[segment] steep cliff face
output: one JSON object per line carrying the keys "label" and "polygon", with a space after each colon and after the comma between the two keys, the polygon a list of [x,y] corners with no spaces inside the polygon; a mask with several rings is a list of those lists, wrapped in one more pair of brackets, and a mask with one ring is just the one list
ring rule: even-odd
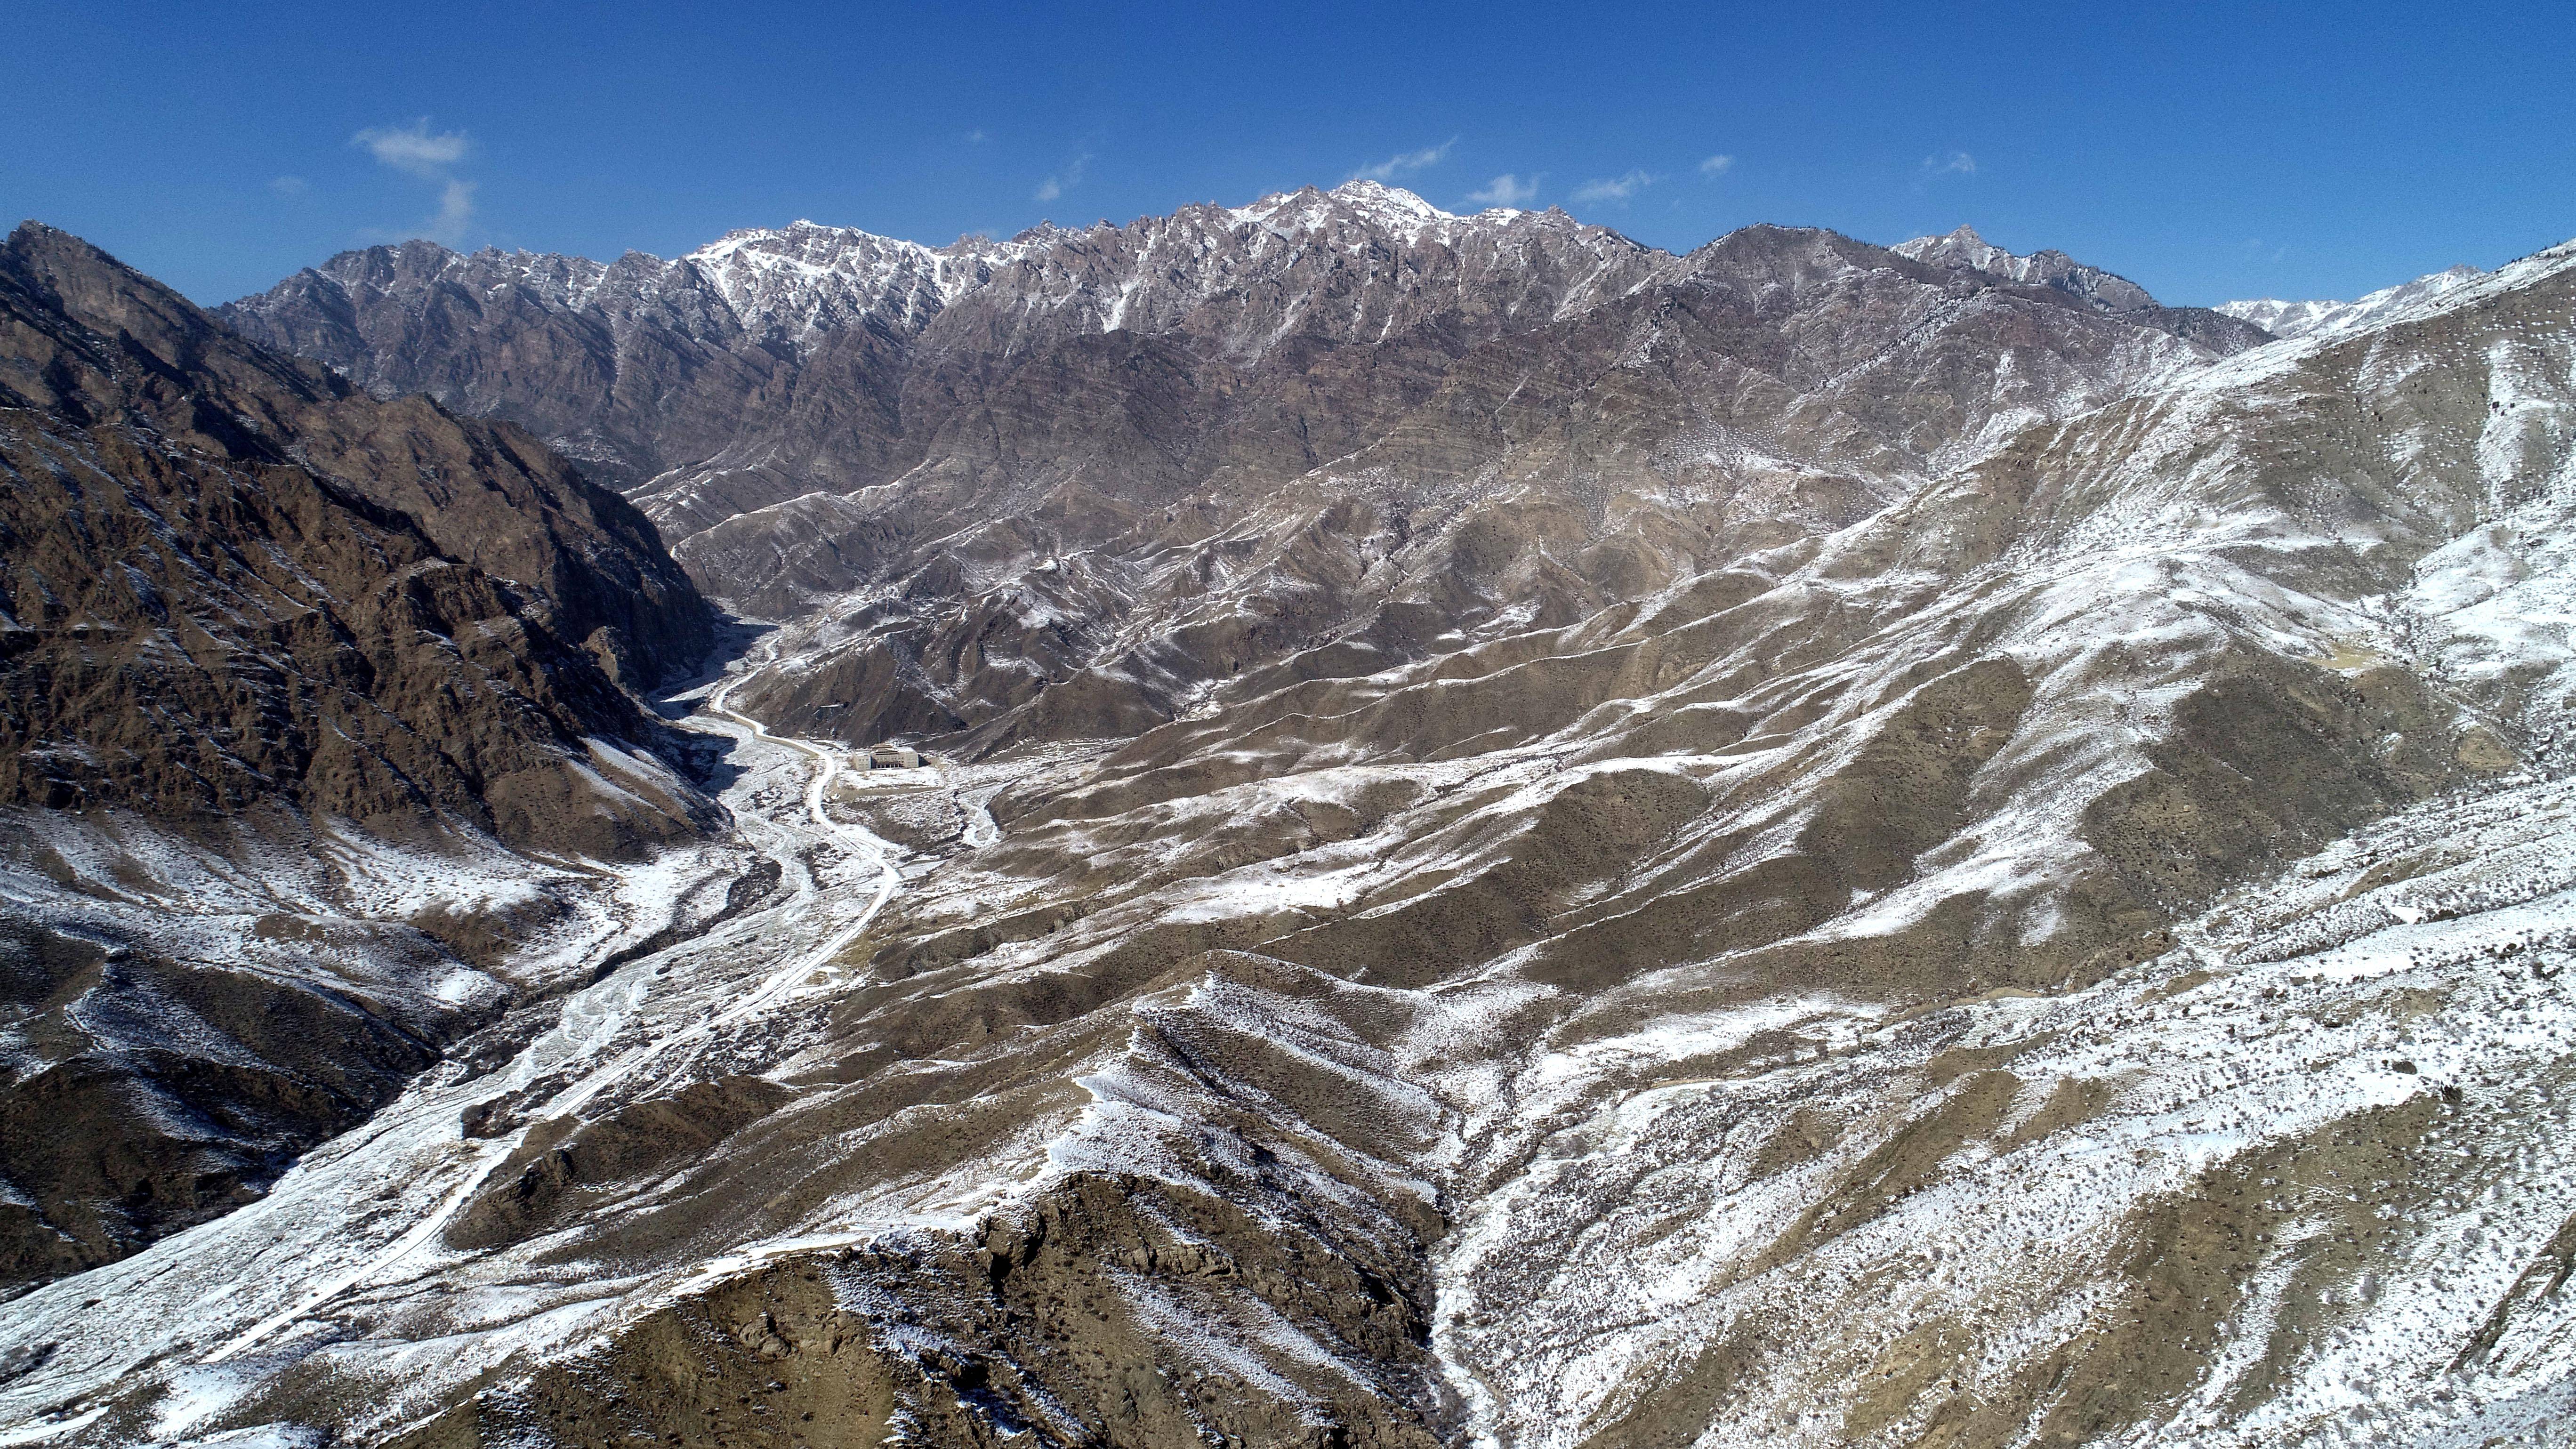
{"label": "steep cliff face", "polygon": [[709,646],[709,613],[646,519],[513,427],[458,417],[418,399],[379,401],[324,370],[247,342],[202,310],[63,233],[31,224],[13,234],[5,255],[15,337],[4,382],[19,405],[86,422],[122,417],[152,428],[182,445],[237,464],[294,464],[354,495],[406,515],[440,552],[517,587],[532,618],[641,686],[695,668]]}
{"label": "steep cliff face", "polygon": [[521,887],[480,905],[417,890],[371,901],[370,855],[411,852],[423,880],[506,851],[636,861],[716,828],[723,813],[655,755],[663,732],[615,682],[691,666],[707,652],[708,612],[637,515],[508,426],[455,419],[424,400],[381,404],[311,366],[243,343],[183,300],[75,239],[29,223],[0,248],[0,815],[11,821],[0,915],[1,1280],[39,1278],[101,1261],[254,1196],[302,1147],[359,1121],[507,993],[456,955],[546,917]]}
{"label": "steep cliff face", "polygon": [[507,429],[452,419],[423,402],[382,405],[305,366],[242,343],[183,301],[74,239],[29,224],[0,252],[1,370],[11,487],[5,500],[9,758],[4,775],[12,804],[127,807],[167,818],[221,818],[266,804],[407,832],[451,816],[519,845],[625,855],[690,830],[682,812],[585,810],[572,769],[588,738],[644,740],[653,727],[602,670],[622,662],[649,675],[696,662],[708,643],[706,609],[653,543],[651,526]]}

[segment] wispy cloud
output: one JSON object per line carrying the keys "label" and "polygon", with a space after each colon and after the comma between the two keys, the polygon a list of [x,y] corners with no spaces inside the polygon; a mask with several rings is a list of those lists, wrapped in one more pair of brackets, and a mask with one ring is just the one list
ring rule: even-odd
{"label": "wispy cloud", "polygon": [[1034,199],[1042,203],[1055,201],[1082,181],[1089,162],[1094,159],[1093,154],[1086,152],[1078,155],[1060,171],[1047,177],[1034,192]]}
{"label": "wispy cloud", "polygon": [[450,179],[443,185],[439,210],[431,225],[430,235],[435,239],[452,242],[462,238],[473,218],[474,183],[458,179]]}
{"label": "wispy cloud", "polygon": [[1926,179],[1950,175],[1975,175],[1978,169],[1975,159],[1965,151],[1954,150],[1926,156],[1920,165],[1920,175]]}
{"label": "wispy cloud", "polygon": [[1697,168],[1701,175],[1708,177],[1720,176],[1731,170],[1735,163],[1735,158],[1730,154],[1716,154],[1708,157],[1699,163]]}
{"label": "wispy cloud", "polygon": [[439,205],[434,217],[415,233],[451,245],[460,244],[473,223],[475,183],[455,175],[455,168],[472,154],[472,143],[465,131],[432,132],[429,119],[423,116],[408,125],[367,128],[353,135],[350,143],[367,151],[381,165],[415,178],[439,185]]}
{"label": "wispy cloud", "polygon": [[425,116],[407,126],[367,128],[352,136],[352,144],[368,150],[379,163],[424,179],[444,179],[448,171],[471,154],[471,139],[463,132],[432,133],[429,120]]}
{"label": "wispy cloud", "polygon": [[1660,179],[1640,169],[1632,169],[1616,178],[1598,178],[1586,181],[1574,190],[1571,198],[1577,202],[1625,202]]}
{"label": "wispy cloud", "polygon": [[296,197],[306,194],[310,188],[309,183],[302,177],[290,175],[282,175],[272,179],[267,185],[271,192],[282,197]]}
{"label": "wispy cloud", "polygon": [[965,133],[962,139],[969,144],[981,144],[989,140],[989,134],[981,128],[976,128]]}
{"label": "wispy cloud", "polygon": [[1456,137],[1438,145],[1398,154],[1383,161],[1354,171],[1348,179],[1367,179],[1383,182],[1434,166],[1445,159],[1457,143]]}
{"label": "wispy cloud", "polygon": [[1512,173],[1506,173],[1494,177],[1486,186],[1468,194],[1468,200],[1490,206],[1519,207],[1534,199],[1538,193],[1539,175],[1534,174],[1525,180]]}

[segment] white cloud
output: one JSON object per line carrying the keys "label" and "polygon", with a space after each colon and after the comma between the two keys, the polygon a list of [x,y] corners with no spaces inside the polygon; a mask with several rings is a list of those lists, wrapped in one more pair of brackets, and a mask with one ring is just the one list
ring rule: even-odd
{"label": "white cloud", "polygon": [[1732,169],[1735,159],[1731,154],[1717,154],[1710,156],[1698,164],[1698,170],[1703,176],[1714,177],[1724,174]]}
{"label": "white cloud", "polygon": [[379,163],[424,179],[443,180],[450,169],[467,157],[471,150],[470,138],[463,132],[432,133],[425,116],[407,126],[367,128],[353,135],[351,144],[365,148]]}
{"label": "white cloud", "polygon": [[356,132],[349,143],[368,151],[379,164],[439,187],[439,205],[434,217],[413,231],[386,234],[388,239],[418,234],[451,246],[462,244],[473,224],[475,183],[454,175],[454,168],[472,153],[472,142],[465,132],[433,132],[425,116],[405,126],[373,127]]}
{"label": "white cloud", "polygon": [[1571,194],[1575,202],[1627,201],[1638,192],[1654,184],[1657,178],[1642,170],[1633,169],[1618,177],[1585,181]]}
{"label": "white cloud", "polygon": [[1927,178],[1954,174],[1965,175],[1975,175],[1978,169],[1974,158],[1968,153],[1956,150],[1945,153],[1936,153],[1925,158],[1921,165],[1922,174]]}
{"label": "white cloud", "polygon": [[277,195],[284,197],[294,197],[303,195],[309,191],[309,183],[302,177],[290,175],[282,175],[272,179],[268,184],[268,189]]}
{"label": "white cloud", "polygon": [[1368,179],[1382,182],[1435,165],[1445,159],[1456,143],[1455,137],[1439,145],[1399,154],[1379,163],[1356,170],[1348,179]]}
{"label": "white cloud", "polygon": [[1469,193],[1468,200],[1492,206],[1519,207],[1534,199],[1537,194],[1540,177],[1534,174],[1525,181],[1514,174],[1506,173],[1495,177],[1482,189]]}
{"label": "white cloud", "polygon": [[1095,157],[1090,153],[1083,153],[1074,158],[1065,168],[1044,180],[1034,193],[1034,199],[1042,203],[1055,201],[1082,181],[1088,163]]}
{"label": "white cloud", "polygon": [[461,242],[472,219],[474,183],[451,178],[443,186],[439,210],[431,225],[429,234],[432,238],[452,245]]}
{"label": "white cloud", "polygon": [[990,138],[985,130],[978,128],[965,133],[963,139],[969,144],[982,144]]}

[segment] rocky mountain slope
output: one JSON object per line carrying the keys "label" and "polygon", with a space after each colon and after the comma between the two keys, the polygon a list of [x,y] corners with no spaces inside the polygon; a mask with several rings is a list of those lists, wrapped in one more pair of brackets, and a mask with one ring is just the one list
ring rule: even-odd
{"label": "rocky mountain slope", "polygon": [[473,954],[493,925],[465,906],[357,921],[364,857],[406,846],[430,860],[527,852],[635,860],[716,827],[721,813],[651,753],[661,731],[613,681],[692,667],[710,645],[708,612],[641,518],[510,427],[454,418],[422,399],[381,404],[319,369],[248,345],[183,300],[72,237],[29,223],[0,246],[0,805],[11,825],[0,908],[0,994],[8,1077],[0,1092],[0,1283],[92,1264],[241,1201],[307,1144],[358,1122],[501,994],[449,948]]}
{"label": "rocky mountain slope", "polygon": [[1972,227],[1963,226],[1944,236],[1917,238],[1891,248],[1898,254],[1938,266],[1964,270],[2023,286],[2045,287],[2071,296],[2097,311],[2172,332],[2222,353],[2240,350],[2277,333],[2266,327],[2258,316],[2223,309],[2169,308],[2158,303],[2144,288],[2118,275],[2079,262],[2059,250],[2044,250],[2024,257],[1987,243]]}
{"label": "rocky mountain slope", "polygon": [[[904,381],[875,431],[772,432],[784,502],[756,503],[742,456],[639,480],[696,572],[780,616],[730,671],[669,701],[729,755],[730,851],[666,857],[621,887],[675,910],[562,948],[561,992],[521,1002],[246,1209],[16,1301],[0,1327],[0,1414],[29,1442],[735,1443],[1500,1445],[2489,1443],[2552,1434],[2570,1412],[2564,1109],[2572,873],[2563,759],[2576,601],[2576,244],[2318,336],[2193,342],[2080,273],[1939,238],[1908,256],[1821,233],[1762,227],[1665,259],[1545,215],[1444,218],[1394,193],[1356,189],[938,253],[850,244],[848,274],[893,278],[827,318],[804,271],[761,261],[775,362],[881,345]],[[940,745],[925,768],[853,772],[841,744],[896,733]],[[607,276],[530,263],[569,328]],[[434,278],[411,292],[460,319],[484,304]],[[938,419],[916,458],[865,450]]]}
{"label": "rocky mountain slope", "polygon": [[811,732],[995,740],[1128,732],[1176,715],[1213,682],[1296,657],[1356,672],[1423,656],[1442,631],[1567,621],[1773,544],[1861,517],[2040,418],[2069,415],[2264,335],[2218,315],[2157,308],[2141,289],[2084,268],[2096,291],[2068,290],[2066,268],[2020,275],[1942,251],[1926,262],[1822,232],[1756,227],[1675,257],[1549,211],[1450,216],[1392,188],[1362,182],[1078,231],[936,250],[810,225],[735,236],[670,264],[634,255],[610,266],[493,252],[463,258],[420,243],[350,254],[225,310],[234,324],[385,391],[424,386],[445,402],[526,422],[630,488],[704,587],[756,615],[835,621],[794,698],[761,696],[769,716]]}

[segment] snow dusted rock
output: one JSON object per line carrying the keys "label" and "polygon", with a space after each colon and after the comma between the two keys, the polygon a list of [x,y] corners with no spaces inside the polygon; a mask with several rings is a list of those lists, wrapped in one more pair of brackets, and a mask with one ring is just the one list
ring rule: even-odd
{"label": "snow dusted rock", "polygon": [[[1825,233],[1757,227],[1676,258],[1551,212],[1449,216],[1392,189],[1358,184],[1077,232],[1046,230],[976,254],[986,279],[931,298],[921,249],[813,229],[793,254],[910,257],[876,322],[810,331],[691,367],[692,400],[663,392],[659,359],[714,345],[722,326],[651,322],[633,287],[496,331],[438,322],[498,259],[452,259],[435,283],[375,285],[373,254],[354,254],[228,314],[291,341],[307,316],[349,311],[386,331],[385,365],[466,365],[505,335],[542,351],[549,328],[604,326],[644,370],[601,379],[610,412],[577,422],[553,388],[520,404],[441,392],[569,436],[649,393],[652,428],[705,429],[635,465],[667,469],[637,490],[701,581],[751,613],[829,621],[799,669],[750,695],[771,719],[855,741],[890,734],[951,738],[972,750],[1015,739],[1130,733],[1172,717],[1213,684],[1289,660],[1362,672],[1426,656],[1434,639],[1572,619],[1767,548],[1849,523],[2040,419],[2068,417],[2215,355],[2168,329],[2070,304],[2067,294],[1921,263]],[[671,295],[714,297],[704,251],[664,272]],[[331,343],[295,343],[376,385],[405,382]],[[788,268],[761,274],[824,308],[822,275]],[[770,255],[790,234],[745,234],[724,256]],[[309,297],[326,284],[354,288],[334,312]]]}
{"label": "snow dusted rock", "polygon": [[2436,304],[2447,295],[2486,276],[2477,268],[2461,265],[2377,291],[2351,302],[2325,301],[2288,302],[2270,299],[2226,302],[2212,310],[2252,323],[2279,337],[2326,336],[2364,331],[2421,304]]}
{"label": "snow dusted rock", "polygon": [[2075,298],[2091,309],[2165,330],[2219,353],[2233,353],[2262,342],[2269,336],[2259,317],[2226,309],[2168,308],[2157,302],[2145,289],[2125,278],[2079,262],[2062,252],[2047,249],[2024,257],[1990,245],[1970,227],[1964,225],[1946,236],[1917,238],[1891,248],[1899,254],[1934,266],[1964,270],[2023,286],[2047,288]]}
{"label": "snow dusted rock", "polygon": [[987,283],[994,267],[1020,250],[971,238],[939,250],[800,220],[786,228],[738,231],[683,258],[681,262],[709,281],[744,330],[761,339],[808,347],[821,333],[868,324],[903,334],[916,333],[958,296]]}
{"label": "snow dusted rock", "polygon": [[1946,236],[1917,238],[1890,248],[1899,254],[1935,266],[1961,268],[2023,285],[2050,287],[2076,297],[2097,310],[2114,313],[2141,311],[2158,305],[2146,290],[2125,278],[2078,262],[2061,251],[2046,250],[2026,256],[2013,254],[1986,242],[1972,227],[1963,225]]}

